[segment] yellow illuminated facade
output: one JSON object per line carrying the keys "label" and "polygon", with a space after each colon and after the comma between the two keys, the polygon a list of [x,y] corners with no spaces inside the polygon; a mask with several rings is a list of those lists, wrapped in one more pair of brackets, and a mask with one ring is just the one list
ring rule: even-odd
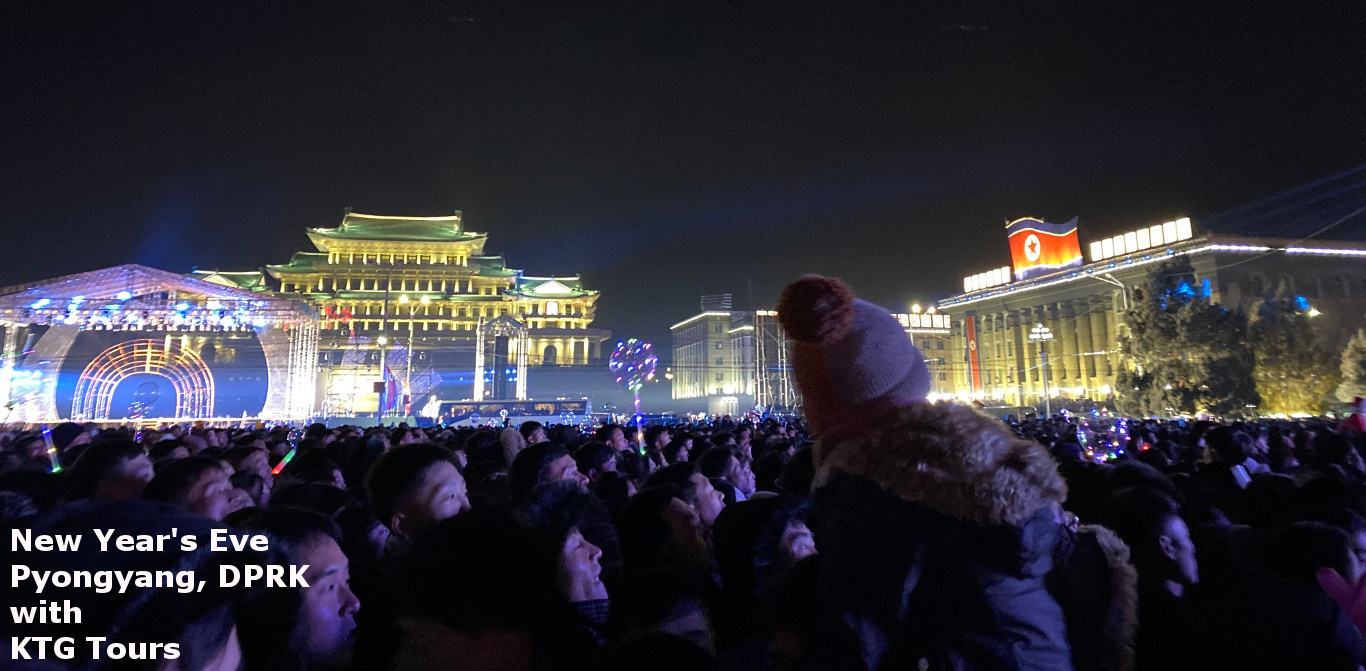
{"label": "yellow illuminated facade", "polygon": [[479,323],[508,314],[530,328],[530,365],[582,365],[597,357],[605,333],[591,328],[599,292],[583,289],[579,277],[531,277],[507,266],[502,256],[484,254],[488,234],[465,231],[461,213],[435,217],[396,217],[347,212],[338,228],[312,228],[306,232],[318,251],[296,253],[288,264],[267,266],[266,271],[280,283],[279,294],[306,299],[322,314],[324,334],[350,333],[377,336],[384,332],[401,339],[411,332],[425,341],[471,340]]}
{"label": "yellow illuminated facade", "polygon": [[[265,266],[265,272],[195,271],[195,277],[227,286],[300,299],[317,311],[321,327],[320,354],[324,411],[341,415],[374,413],[379,399],[373,384],[382,380],[379,351],[384,350],[393,375],[412,385],[413,403],[420,406],[425,397],[440,393],[442,400],[457,400],[471,395],[476,332],[481,324],[506,315],[527,326],[527,365],[535,367],[590,367],[603,356],[602,344],[611,334],[593,326],[599,292],[584,288],[579,276],[534,277],[507,266],[503,257],[486,253],[487,234],[465,230],[460,212],[445,216],[415,217],[364,214],[347,211],[337,227],[308,229],[306,233],[317,251],[295,253],[287,264]],[[437,372],[444,391],[418,384],[428,370]],[[404,356],[393,359],[395,349],[411,352],[411,362]],[[568,394],[552,388],[538,393]]]}

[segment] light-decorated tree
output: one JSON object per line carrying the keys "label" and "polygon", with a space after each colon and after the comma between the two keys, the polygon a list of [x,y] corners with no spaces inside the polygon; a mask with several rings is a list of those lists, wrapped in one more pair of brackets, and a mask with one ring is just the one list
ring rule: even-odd
{"label": "light-decorated tree", "polygon": [[1263,414],[1323,413],[1327,408],[1332,394],[1338,386],[1339,375],[1331,368],[1329,355],[1319,344],[1310,306],[1303,297],[1291,296],[1283,287],[1256,307],[1248,330],[1255,360],[1254,376]]}
{"label": "light-decorated tree", "polygon": [[1117,375],[1116,393],[1118,409],[1125,414],[1148,416],[1207,413],[1218,415],[1243,415],[1259,401],[1253,376],[1254,360],[1246,340],[1248,319],[1243,312],[1210,302],[1208,286],[1197,281],[1189,261],[1178,259],[1158,265],[1150,271],[1143,285],[1133,288],[1130,308],[1125,315],[1128,333],[1120,342],[1126,364]]}
{"label": "light-decorated tree", "polygon": [[1341,355],[1339,370],[1341,380],[1336,390],[1336,396],[1341,402],[1351,403],[1355,397],[1366,397],[1366,328],[1358,331],[1348,342]]}

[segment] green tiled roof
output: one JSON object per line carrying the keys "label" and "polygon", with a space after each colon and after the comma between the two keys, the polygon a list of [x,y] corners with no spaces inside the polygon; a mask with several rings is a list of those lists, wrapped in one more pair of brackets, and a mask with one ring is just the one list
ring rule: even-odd
{"label": "green tiled roof", "polygon": [[348,212],[338,228],[314,228],[309,230],[310,234],[335,239],[367,240],[421,241],[456,242],[484,238],[487,234],[464,232],[460,214],[435,217],[413,217],[370,215]]}
{"label": "green tiled roof", "polygon": [[517,288],[513,293],[533,297],[549,297],[570,296],[575,297],[593,295],[599,292],[583,289],[581,279],[576,276],[563,278],[519,277]]}
{"label": "green tiled roof", "polygon": [[281,265],[267,265],[266,268],[271,271],[278,272],[287,273],[310,272],[315,270],[315,263],[319,261],[325,262],[329,254],[316,252],[297,252],[293,254],[289,263]]}

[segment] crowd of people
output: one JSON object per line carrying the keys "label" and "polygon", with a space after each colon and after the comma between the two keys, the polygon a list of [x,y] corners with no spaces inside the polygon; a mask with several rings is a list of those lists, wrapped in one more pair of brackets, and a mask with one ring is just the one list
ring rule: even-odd
{"label": "crowd of people", "polygon": [[[1001,422],[966,406],[924,401],[930,382],[921,356],[887,312],[855,298],[840,281],[812,276],[788,287],[779,306],[806,412],[802,421],[720,419],[683,425],[577,427],[531,423],[493,428],[324,426],[224,429],[175,425],[139,430],[62,424],[50,433],[8,432],[0,445],[0,498],[6,527],[44,534],[78,534],[98,529],[145,535],[265,534],[270,547],[218,552],[169,545],[136,552],[12,552],[12,561],[38,571],[194,570],[209,587],[188,593],[172,584],[102,592],[85,587],[49,587],[40,595],[4,584],[5,605],[69,602],[81,610],[81,622],[8,623],[20,637],[101,637],[110,644],[177,643],[178,659],[99,656],[81,645],[74,659],[20,659],[7,648],[0,663],[18,668],[219,671],[238,669],[812,669],[1359,669],[1366,659],[1366,467],[1361,458],[1365,424],[1317,419],[1248,422],[1128,421],[1115,459],[1098,460],[1090,425],[1065,415]],[[225,586],[215,582],[224,566],[303,565],[306,587]]]}

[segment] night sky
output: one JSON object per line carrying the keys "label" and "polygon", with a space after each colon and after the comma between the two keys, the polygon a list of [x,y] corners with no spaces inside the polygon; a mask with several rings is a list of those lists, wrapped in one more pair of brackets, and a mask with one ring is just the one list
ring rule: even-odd
{"label": "night sky", "polygon": [[463,209],[467,228],[490,233],[489,250],[534,275],[582,273],[588,286],[602,290],[598,326],[666,343],[668,325],[696,312],[699,294],[732,292],[739,308],[772,305],[784,283],[807,271],[844,276],[861,295],[896,309],[954,292],[964,276],[1009,263],[1003,221],[1027,215],[1060,222],[1078,215],[1085,240],[1182,216],[1204,217],[1277,191],[1366,163],[1366,3],[1356,0],[1272,2],[887,2],[655,2],[536,3],[441,0],[96,3],[8,0],[0,4],[2,169],[0,176],[1,285],[134,261],[166,269],[254,269],[309,248],[304,227],[337,225],[345,207],[377,214],[441,214]]}

